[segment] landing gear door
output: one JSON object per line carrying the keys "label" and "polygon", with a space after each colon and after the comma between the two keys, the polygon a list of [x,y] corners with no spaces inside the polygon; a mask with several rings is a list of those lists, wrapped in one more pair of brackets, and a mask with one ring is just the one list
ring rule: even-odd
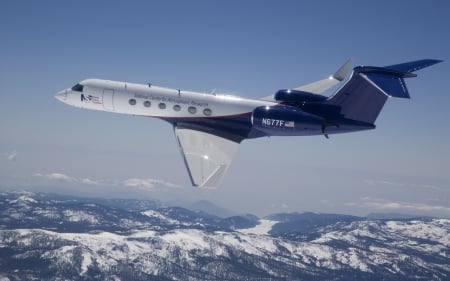
{"label": "landing gear door", "polygon": [[103,92],[103,99],[102,97],[103,102],[103,106],[105,110],[114,112],[115,110],[113,101],[114,97],[114,90],[105,89]]}

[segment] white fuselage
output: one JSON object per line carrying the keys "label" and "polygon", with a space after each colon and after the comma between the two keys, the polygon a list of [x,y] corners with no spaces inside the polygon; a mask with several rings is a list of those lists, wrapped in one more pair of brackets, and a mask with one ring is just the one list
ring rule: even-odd
{"label": "white fuselage", "polygon": [[274,105],[274,102],[248,99],[224,95],[193,92],[166,88],[150,85],[138,84],[96,79],[88,79],[78,83],[83,87],[78,89],[75,87],[61,91],[56,96],[59,100],[70,105],[82,108],[135,115],[147,116],[161,118],[197,118],[224,117],[243,114],[251,112],[257,107]]}
{"label": "white fuselage", "polygon": [[238,146],[243,140],[269,136],[307,136],[336,134],[375,129],[374,123],[388,97],[410,98],[402,78],[415,77],[414,71],[441,62],[437,60],[421,60],[383,67],[356,67],[348,80],[330,97],[319,95],[344,79],[351,66],[350,59],[333,76],[293,89],[284,89],[263,100],[255,100],[223,95],[192,92],[155,86],[95,79],[88,79],[80,82],[71,88],[58,92],[55,97],[66,104],[83,108],[111,112],[160,118],[172,124],[176,138],[193,186],[216,186],[225,173]]}

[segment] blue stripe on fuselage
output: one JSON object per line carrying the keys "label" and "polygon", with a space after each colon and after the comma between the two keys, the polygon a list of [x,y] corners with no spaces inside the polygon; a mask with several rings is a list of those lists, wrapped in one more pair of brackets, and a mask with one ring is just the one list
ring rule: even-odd
{"label": "blue stripe on fuselage", "polygon": [[172,124],[173,126],[201,131],[215,135],[240,143],[244,139],[248,138],[252,128],[251,120],[252,112],[248,112],[242,114],[226,116],[212,117],[185,117],[181,118],[173,117],[167,117],[159,118]]}

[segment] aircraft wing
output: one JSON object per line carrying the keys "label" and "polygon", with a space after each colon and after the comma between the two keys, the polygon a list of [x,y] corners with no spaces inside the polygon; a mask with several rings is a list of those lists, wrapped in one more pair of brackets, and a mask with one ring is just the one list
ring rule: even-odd
{"label": "aircraft wing", "polygon": [[217,186],[218,183],[222,178],[227,170],[236,151],[239,143],[211,134],[196,130],[184,128],[174,127],[175,134],[189,174],[193,185],[202,187],[205,186]]}
{"label": "aircraft wing", "polygon": [[[301,86],[293,89],[295,90],[302,91],[317,94],[321,94],[340,82],[344,80],[352,65],[352,59],[348,59],[346,63],[339,68],[333,75],[327,78],[317,81]],[[262,100],[274,101],[274,96],[273,95],[262,98]]]}

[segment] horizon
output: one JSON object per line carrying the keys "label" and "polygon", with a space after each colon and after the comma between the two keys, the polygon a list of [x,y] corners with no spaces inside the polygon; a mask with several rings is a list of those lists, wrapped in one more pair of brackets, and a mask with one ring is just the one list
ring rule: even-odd
{"label": "horizon", "polygon": [[[196,201],[179,201],[167,202],[157,198],[146,198],[132,197],[124,198],[123,196],[119,197],[105,197],[84,195],[68,193],[60,193],[41,191],[34,191],[23,189],[13,189],[9,190],[4,190],[0,191],[0,194],[37,195],[62,197],[66,197],[74,199],[100,201],[128,200],[132,201],[136,200],[145,202],[161,204],[157,209],[162,208],[181,208],[196,212],[200,212],[215,216],[223,219],[227,218],[251,215],[251,216],[255,216],[259,219],[266,219],[271,216],[284,214],[295,215],[303,215],[307,214],[324,215],[350,216],[352,217],[370,220],[381,220],[424,219],[450,219],[450,216],[429,216],[417,214],[401,212],[378,212],[368,213],[364,215],[358,215],[342,213],[319,212],[304,210],[306,211],[279,212],[266,214],[262,216],[257,214],[249,213],[237,213],[232,210],[226,208],[215,203],[204,199],[200,199]],[[198,204],[205,202],[208,204],[207,208],[199,207]],[[222,215],[225,213],[229,213],[229,215]]]}

